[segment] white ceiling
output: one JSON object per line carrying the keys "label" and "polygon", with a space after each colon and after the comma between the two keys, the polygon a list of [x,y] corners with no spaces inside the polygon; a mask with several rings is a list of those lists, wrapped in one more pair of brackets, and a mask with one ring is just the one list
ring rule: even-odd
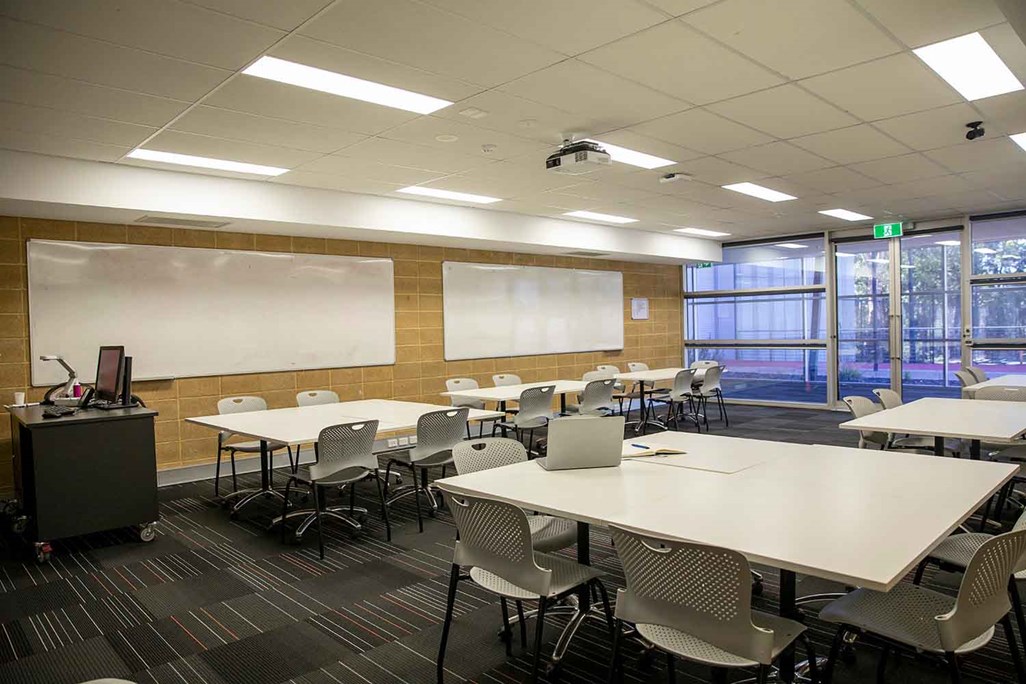
{"label": "white ceiling", "polygon": [[[629,229],[664,232],[687,225],[729,232],[732,238],[791,233],[849,225],[815,212],[839,206],[876,217],[922,219],[1026,206],[1026,155],[1005,136],[1026,131],[1026,91],[969,103],[920,62],[911,48],[979,30],[1021,81],[1026,82],[1026,47],[993,0],[519,0],[101,0],[5,0],[0,5],[0,148],[108,162],[184,170],[124,158],[135,146],[289,168],[290,172],[264,182],[400,197],[395,190],[413,184],[501,197],[490,209],[542,216],[585,209],[639,218]],[[264,53],[454,101],[433,115],[422,116],[238,74]],[[647,171],[619,164],[580,177],[546,173],[543,162],[565,134],[588,136],[678,161],[673,167]],[[775,205],[719,189],[720,184],[753,181],[798,196],[797,201]],[[987,137],[972,144],[964,140],[965,122],[983,119]],[[694,180],[661,184],[658,176],[671,171],[689,173]],[[460,114],[471,107],[488,113],[480,119]]]}

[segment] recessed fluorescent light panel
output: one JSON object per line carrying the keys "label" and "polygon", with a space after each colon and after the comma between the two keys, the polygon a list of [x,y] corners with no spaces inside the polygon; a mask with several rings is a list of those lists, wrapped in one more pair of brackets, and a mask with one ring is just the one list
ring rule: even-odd
{"label": "recessed fluorescent light panel", "polygon": [[631,165],[647,169],[653,169],[675,164],[675,161],[662,158],[615,145],[593,139],[585,139],[585,141],[597,143],[604,148],[614,161]]}
{"label": "recessed fluorescent light panel", "polygon": [[808,247],[805,245],[794,243],[780,243],[775,245],[777,247],[789,249],[805,249]]}
{"label": "recessed fluorescent light panel", "polygon": [[297,63],[264,55],[241,73],[279,82],[421,114],[429,114],[453,104],[449,101]]}
{"label": "recessed fluorescent light panel", "polygon": [[978,32],[965,35],[913,50],[915,54],[964,97],[971,101],[1020,90],[1024,87],[986,41]]}
{"label": "recessed fluorescent light panel", "polygon": [[848,210],[838,208],[839,209],[822,210],[817,213],[849,221],[854,221],[871,220],[872,217]]}
{"label": "recessed fluorescent light panel", "polygon": [[673,230],[675,232],[706,237],[721,237],[730,235],[730,233],[690,227],[686,227],[684,228],[678,228]]}
{"label": "recessed fluorescent light panel", "polygon": [[748,182],[720,186],[726,189],[748,195],[771,202],[778,202],[798,199],[796,197]]}
{"label": "recessed fluorescent light panel", "polygon": [[1010,136],[1011,139],[1025,151],[1026,151],[1026,132],[1022,133],[1016,134]]}
{"label": "recessed fluorescent light panel", "polygon": [[180,165],[214,169],[235,172],[271,176],[276,176],[286,173],[290,169],[276,167],[182,154],[138,148],[128,153],[127,157],[137,159]]}
{"label": "recessed fluorescent light panel", "polygon": [[958,240],[942,240],[940,241],[936,241],[935,244],[945,246],[960,246],[961,242]]}
{"label": "recessed fluorescent light panel", "polygon": [[588,211],[572,211],[564,213],[564,216],[620,224],[625,224],[637,222],[637,219]]}
{"label": "recessed fluorescent light panel", "polygon": [[501,201],[501,199],[492,197],[419,186],[409,186],[398,190],[398,192],[409,194],[474,203],[485,204],[495,203]]}

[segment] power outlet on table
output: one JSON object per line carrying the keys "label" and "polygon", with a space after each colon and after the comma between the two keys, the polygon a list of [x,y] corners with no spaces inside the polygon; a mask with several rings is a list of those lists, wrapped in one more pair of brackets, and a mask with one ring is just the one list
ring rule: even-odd
{"label": "power outlet on table", "polygon": [[398,440],[393,438],[394,439],[388,439],[387,442],[387,446],[390,448],[397,448],[399,443]]}
{"label": "power outlet on table", "polygon": [[416,435],[411,435],[408,439],[409,444],[413,445],[417,443],[417,439]]}
{"label": "power outlet on table", "polygon": [[398,445],[401,446],[408,446],[410,443],[410,438],[408,437],[399,437],[398,440]]}

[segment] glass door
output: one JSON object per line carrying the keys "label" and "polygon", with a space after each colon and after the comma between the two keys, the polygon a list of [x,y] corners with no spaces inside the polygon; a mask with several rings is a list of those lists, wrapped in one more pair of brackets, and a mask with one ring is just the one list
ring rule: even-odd
{"label": "glass door", "polygon": [[834,244],[837,310],[836,321],[837,367],[836,372],[837,400],[853,394],[873,398],[872,389],[900,385],[900,375],[896,382],[892,375],[891,240],[867,240],[854,242],[840,242]]}
{"label": "glass door", "polygon": [[924,397],[960,397],[960,385],[954,371],[961,369],[961,314],[961,230],[908,235],[900,238],[901,358],[901,390],[904,402]]}

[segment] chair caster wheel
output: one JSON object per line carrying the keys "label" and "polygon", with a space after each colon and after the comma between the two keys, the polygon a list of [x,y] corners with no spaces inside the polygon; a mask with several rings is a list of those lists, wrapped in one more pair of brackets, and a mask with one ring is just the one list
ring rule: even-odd
{"label": "chair caster wheel", "polygon": [[544,676],[551,681],[559,680],[562,670],[561,663],[553,663],[549,662],[544,668]]}
{"label": "chair caster wheel", "polygon": [[147,523],[139,526],[137,531],[140,542],[152,542],[155,538],[155,523]]}
{"label": "chair caster wheel", "polygon": [[645,670],[651,670],[654,664],[655,656],[655,649],[649,648],[645,648],[639,656],[638,659],[638,668]]}

